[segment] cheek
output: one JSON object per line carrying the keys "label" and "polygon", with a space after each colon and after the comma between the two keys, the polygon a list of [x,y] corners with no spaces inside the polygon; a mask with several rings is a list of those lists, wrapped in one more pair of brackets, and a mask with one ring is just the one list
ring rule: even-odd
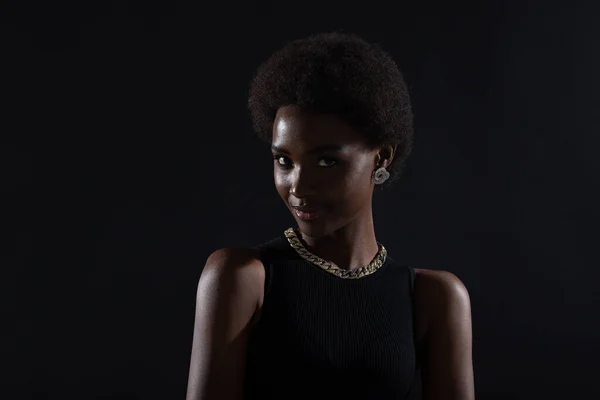
{"label": "cheek", "polygon": [[370,199],[371,187],[370,188],[371,171],[367,168],[361,167],[357,167],[350,170],[342,177],[341,177],[336,185],[332,185],[332,190],[337,191],[337,196],[346,206],[345,208],[353,209],[350,211],[355,211],[363,206],[365,202]]}
{"label": "cheek", "polygon": [[362,165],[358,165],[346,174],[345,179],[344,185],[346,186],[346,192],[354,194],[360,194],[364,193],[368,194],[370,189],[370,185],[371,173],[370,169],[366,166]]}
{"label": "cheek", "polygon": [[288,181],[279,171],[275,170],[274,173],[274,182],[277,192],[283,197],[285,193],[289,192],[289,183]]}

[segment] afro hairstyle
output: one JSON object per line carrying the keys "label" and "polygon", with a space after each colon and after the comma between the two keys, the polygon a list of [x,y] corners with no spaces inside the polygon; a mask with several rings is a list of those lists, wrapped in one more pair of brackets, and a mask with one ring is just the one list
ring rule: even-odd
{"label": "afro hairstyle", "polygon": [[413,146],[413,117],[409,93],[402,74],[395,62],[380,46],[368,42],[357,35],[339,32],[328,32],[289,42],[260,65],[250,85],[248,105],[254,130],[262,140],[271,143],[274,119],[280,107],[292,105],[315,112],[334,114],[341,117],[364,133],[369,144],[374,147],[389,144],[398,146],[392,163],[388,167],[390,177],[384,186],[388,185],[399,177]]}

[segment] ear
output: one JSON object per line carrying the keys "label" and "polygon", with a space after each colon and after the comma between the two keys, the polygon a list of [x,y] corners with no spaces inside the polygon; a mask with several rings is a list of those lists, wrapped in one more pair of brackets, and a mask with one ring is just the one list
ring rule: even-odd
{"label": "ear", "polygon": [[382,167],[387,168],[391,163],[395,155],[397,147],[397,144],[392,145],[389,144],[381,146],[377,154],[377,168]]}

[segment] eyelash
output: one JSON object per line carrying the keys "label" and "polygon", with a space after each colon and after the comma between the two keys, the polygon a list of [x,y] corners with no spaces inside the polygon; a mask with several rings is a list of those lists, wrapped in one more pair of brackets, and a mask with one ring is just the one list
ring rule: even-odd
{"label": "eyelash", "polygon": [[[332,158],[328,157],[324,157],[319,160],[326,160],[332,162],[332,165],[324,166],[319,166],[322,168],[330,168],[335,167],[338,163],[338,161]],[[289,168],[289,165],[285,165],[278,162],[280,158],[288,159],[286,156],[282,155],[274,155],[273,158],[276,162],[277,160],[277,165],[281,168]]]}

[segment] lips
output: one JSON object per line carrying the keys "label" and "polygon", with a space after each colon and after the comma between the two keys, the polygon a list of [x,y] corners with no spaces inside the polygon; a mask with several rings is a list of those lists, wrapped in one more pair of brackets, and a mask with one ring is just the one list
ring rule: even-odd
{"label": "lips", "polygon": [[317,208],[313,207],[291,207],[293,208],[295,213],[301,220],[306,221],[310,221],[320,217],[323,214],[322,209]]}

